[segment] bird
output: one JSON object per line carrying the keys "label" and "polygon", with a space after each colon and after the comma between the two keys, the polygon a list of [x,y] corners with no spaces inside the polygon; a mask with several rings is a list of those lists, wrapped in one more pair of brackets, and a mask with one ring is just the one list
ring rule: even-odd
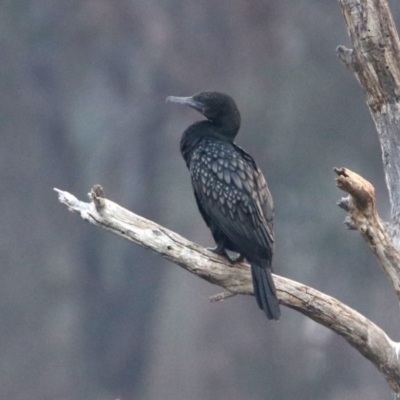
{"label": "bird", "polygon": [[[212,91],[204,91],[189,97],[168,96],[166,101],[186,105],[201,113],[206,118],[192,124],[183,132],[180,143],[180,150],[190,174],[196,202],[201,215],[211,232],[216,245],[213,252],[226,258],[231,262],[247,260],[250,264],[255,297],[259,308],[263,310],[268,320],[279,320],[281,314],[275,286],[272,275],[272,259],[275,247],[274,230],[274,211],[273,200],[264,177],[253,158],[234,142],[241,126],[241,116],[235,101],[228,94]],[[239,254],[235,260],[231,259],[227,251]]]}

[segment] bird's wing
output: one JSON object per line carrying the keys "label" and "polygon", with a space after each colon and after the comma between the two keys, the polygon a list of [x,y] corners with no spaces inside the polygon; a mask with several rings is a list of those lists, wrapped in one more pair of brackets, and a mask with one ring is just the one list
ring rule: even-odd
{"label": "bird's wing", "polygon": [[204,153],[193,159],[192,181],[199,207],[207,216],[209,221],[214,221],[230,240],[240,248],[257,245],[267,251],[272,253],[274,248],[273,225],[273,208],[272,199],[264,177],[252,158],[239,148],[232,151],[226,151],[213,157]]}
{"label": "bird's wing", "polygon": [[235,144],[236,149],[252,168],[254,172],[255,181],[257,186],[257,192],[259,195],[259,199],[261,206],[263,210],[263,214],[266,220],[273,237],[274,225],[274,210],[273,199],[266,182],[265,178],[252,157],[248,154],[241,148]]}

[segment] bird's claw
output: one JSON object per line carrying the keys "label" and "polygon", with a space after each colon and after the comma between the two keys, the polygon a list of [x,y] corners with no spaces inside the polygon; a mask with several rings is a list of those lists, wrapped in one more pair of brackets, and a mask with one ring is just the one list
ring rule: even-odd
{"label": "bird's claw", "polygon": [[215,248],[208,248],[206,249],[226,259],[232,264],[239,263],[243,262],[245,257],[241,254],[234,258],[231,258],[224,248],[222,246],[218,246]]}
{"label": "bird's claw", "polygon": [[208,248],[206,249],[216,254],[225,258],[226,258],[231,261],[230,257],[229,256],[224,248],[220,246],[215,247],[217,248]]}
{"label": "bird's claw", "polygon": [[232,263],[239,263],[243,262],[245,258],[244,255],[240,254],[237,257],[232,260]]}

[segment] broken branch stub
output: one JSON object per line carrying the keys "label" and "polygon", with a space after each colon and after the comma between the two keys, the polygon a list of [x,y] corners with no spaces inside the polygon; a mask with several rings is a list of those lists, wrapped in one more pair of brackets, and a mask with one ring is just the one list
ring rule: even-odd
{"label": "broken branch stub", "polygon": [[375,255],[379,263],[392,282],[398,298],[400,299],[400,255],[383,226],[377,212],[376,207],[375,189],[372,184],[359,175],[345,168],[335,168],[334,170],[338,177],[336,181],[337,186],[342,190],[348,193],[349,197],[341,200],[338,205],[349,213],[346,219],[346,224],[359,231]]}

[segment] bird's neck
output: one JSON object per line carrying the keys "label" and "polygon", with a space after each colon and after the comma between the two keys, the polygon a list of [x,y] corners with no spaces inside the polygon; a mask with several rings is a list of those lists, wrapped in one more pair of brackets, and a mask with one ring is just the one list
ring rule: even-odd
{"label": "bird's neck", "polygon": [[216,121],[209,121],[214,128],[217,136],[224,140],[229,142],[233,142],[240,128],[240,114],[236,115],[228,115]]}
{"label": "bird's neck", "polygon": [[203,138],[213,138],[230,143],[232,143],[240,127],[240,123],[232,123],[232,121],[223,121],[215,122],[208,120],[203,120],[195,123],[188,127],[184,132],[181,138],[180,147],[181,153],[187,165],[189,165],[192,154],[196,147]]}

